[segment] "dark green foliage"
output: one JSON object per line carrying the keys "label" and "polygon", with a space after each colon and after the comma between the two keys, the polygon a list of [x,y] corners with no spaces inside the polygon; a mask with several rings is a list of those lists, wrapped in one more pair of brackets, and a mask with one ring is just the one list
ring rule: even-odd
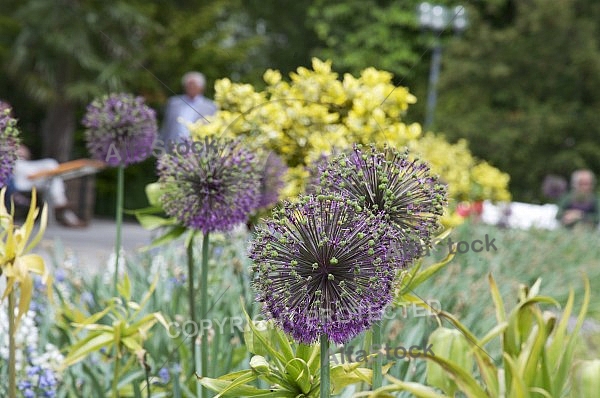
{"label": "dark green foliage", "polygon": [[460,40],[455,40],[447,46],[440,87],[440,100],[434,129],[445,133],[449,139],[467,138],[474,154],[489,161],[511,175],[511,190],[516,200],[537,201],[541,199],[541,184],[546,174],[568,175],[576,169],[586,167],[600,173],[600,146],[597,136],[600,119],[597,111],[600,101],[600,48],[597,38],[600,32],[597,22],[600,17],[600,5],[592,1],[576,0],[557,2],[532,0],[519,2],[496,1],[494,6],[479,5],[480,16],[473,8],[470,28]]}

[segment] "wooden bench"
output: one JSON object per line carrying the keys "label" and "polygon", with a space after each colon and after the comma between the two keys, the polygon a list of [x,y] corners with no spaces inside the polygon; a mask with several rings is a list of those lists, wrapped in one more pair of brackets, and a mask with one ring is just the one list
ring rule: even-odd
{"label": "wooden bench", "polygon": [[[42,171],[29,175],[28,179],[32,181],[46,181],[48,185],[55,178],[59,178],[65,181],[77,178],[82,178],[81,183],[79,186],[79,196],[76,202],[78,203],[78,209],[74,209],[86,224],[89,221],[85,215],[88,204],[88,191],[90,183],[89,178],[108,166],[103,162],[98,160],[88,159],[78,159],[59,164],[56,168]],[[53,207],[52,202],[47,205]]]}
{"label": "wooden bench", "polygon": [[55,178],[59,177],[64,180],[88,176],[96,173],[107,166],[105,163],[101,161],[89,159],[79,159],[59,164],[55,169],[41,171],[30,175],[27,178],[33,181],[38,180]]}

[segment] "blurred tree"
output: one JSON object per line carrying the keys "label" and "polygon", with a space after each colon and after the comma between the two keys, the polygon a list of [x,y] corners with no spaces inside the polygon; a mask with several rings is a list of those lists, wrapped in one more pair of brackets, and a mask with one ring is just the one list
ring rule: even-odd
{"label": "blurred tree", "polygon": [[325,0],[315,0],[309,10],[310,19],[309,23],[314,29],[322,44],[317,50],[318,56],[334,60],[338,66],[352,73],[356,73],[369,66],[393,72],[396,76],[405,76],[413,66],[419,62],[423,43],[419,38],[419,26],[416,17],[417,6],[421,0],[411,0],[400,2],[393,0],[350,0],[342,2],[332,2]]}
{"label": "blurred tree", "polygon": [[553,2],[542,0],[496,0],[489,2],[476,2],[471,10],[471,26],[462,39],[449,44],[444,58],[440,86],[440,98],[435,126],[436,130],[445,132],[450,139],[467,138],[474,154],[485,159],[511,175],[511,190],[517,200],[534,202],[541,199],[541,185],[546,174],[558,174],[567,177],[576,168],[587,167],[600,173],[600,139],[598,141],[600,96],[600,4],[593,0],[569,0]]}
{"label": "blurred tree", "polygon": [[5,0],[5,21],[12,20],[3,25],[12,37],[12,44],[4,56],[8,75],[28,97],[43,108],[44,115],[40,131],[42,146],[42,155],[54,157],[60,161],[69,159],[77,123],[76,113],[79,106],[102,92],[119,90],[135,77],[136,70],[131,65],[142,61],[144,53],[144,39],[156,26],[149,17],[154,9],[145,2],[127,1],[106,2],[95,0],[80,1],[68,0],[47,1],[43,0],[16,1]]}
{"label": "blurred tree", "polygon": [[[263,61],[260,65],[263,69],[259,76],[268,68],[276,69],[285,74],[296,70],[298,66],[310,67],[313,51],[320,42],[309,22],[312,18],[309,15],[309,10],[314,0],[303,1],[291,0],[248,0],[244,2],[244,7],[255,22],[258,29],[264,32],[267,38]],[[263,85],[262,79],[258,84]]]}
{"label": "blurred tree", "polygon": [[[412,93],[416,95],[418,102],[409,109],[406,120],[413,122],[423,122],[424,118],[432,46],[437,39],[435,34],[422,29],[417,18],[417,9],[422,0],[352,0],[331,2],[326,0],[314,0],[309,9],[308,25],[314,29],[320,41],[312,53],[321,58],[334,60],[340,71],[356,74],[366,67],[370,66],[393,72],[395,84],[409,87]],[[449,10],[462,3],[458,0],[437,0],[432,3],[448,6]],[[439,37],[442,43],[452,39],[452,28],[448,26]]]}

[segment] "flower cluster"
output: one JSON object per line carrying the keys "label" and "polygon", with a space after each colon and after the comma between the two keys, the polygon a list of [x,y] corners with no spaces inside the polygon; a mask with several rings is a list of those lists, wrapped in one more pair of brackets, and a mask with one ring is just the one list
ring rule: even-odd
{"label": "flower cluster", "polygon": [[144,99],[130,94],[111,94],[95,100],[87,106],[87,111],[81,123],[87,128],[85,135],[88,150],[93,158],[104,162],[112,166],[127,165],[143,161],[151,155],[154,142],[157,136],[157,127],[155,111],[144,104]]}
{"label": "flower cluster", "polygon": [[373,145],[366,150],[356,144],[354,150],[347,154],[338,155],[329,160],[322,159],[318,168],[320,186],[313,189],[318,195],[304,196],[297,202],[285,202],[282,208],[275,209],[273,218],[258,230],[249,252],[253,262],[254,282],[258,301],[263,303],[263,312],[296,340],[309,344],[315,342],[323,334],[336,343],[346,342],[381,319],[383,311],[391,299],[393,281],[398,271],[422,255],[421,246],[430,244],[432,235],[439,227],[438,222],[446,204],[446,189],[431,172],[427,165],[391,148],[380,151]]}
{"label": "flower cluster", "polygon": [[22,393],[24,398],[36,398],[40,397],[49,398],[53,398],[57,396],[57,392],[58,380],[55,373],[49,369],[45,369],[37,365],[35,366],[28,366],[26,370],[27,379],[19,381],[18,388]]}
{"label": "flower cluster", "polygon": [[[18,378],[18,387],[24,397],[55,397],[61,378],[61,366],[64,359],[58,348],[51,344],[46,344],[43,348],[43,353],[40,353],[39,340],[39,330],[35,322],[36,313],[30,309],[23,317],[15,334],[16,348],[16,358]],[[6,300],[0,307],[0,359],[8,362],[8,322]]]}
{"label": "flower cluster", "polygon": [[208,232],[229,230],[239,223],[246,221],[249,213],[256,209],[259,196],[259,163],[253,154],[244,148],[236,141],[223,141],[208,137],[203,140],[194,143],[198,150],[184,156],[177,153],[166,154],[159,159],[158,167],[159,181],[165,190],[161,198],[162,206],[167,214],[174,217],[186,227]]}
{"label": "flower cluster", "polygon": [[[314,58],[311,69],[300,67],[287,82],[279,71],[267,70],[263,77],[267,87],[262,91],[256,91],[251,85],[233,83],[228,78],[215,82],[215,98],[220,110],[212,117],[209,124],[198,123],[191,128],[195,137],[216,136],[243,137],[250,148],[273,151],[282,157],[288,166],[287,185],[283,192],[284,197],[293,197],[303,192],[310,174],[306,169],[326,155],[351,149],[353,144],[385,143],[398,148],[407,146],[422,159],[427,162],[449,187],[449,197],[455,201],[473,199],[472,183],[482,184],[484,199],[503,200],[510,198],[507,175],[491,167],[486,169],[485,176],[473,174],[481,171],[473,168],[480,162],[471,155],[465,142],[450,145],[443,137],[430,133],[423,136],[420,124],[406,124],[401,119],[407,108],[417,100],[406,88],[393,85],[393,74],[367,67],[358,77],[347,74],[340,76],[332,70],[331,63]],[[441,220],[446,226],[452,222],[446,217]]]}
{"label": "flower cluster", "polygon": [[[254,286],[258,293],[257,300],[264,303],[263,311],[268,318],[273,318],[280,327],[298,341],[309,344],[314,342],[323,334],[327,334],[331,340],[337,343],[346,342],[370,326],[375,320],[380,319],[385,307],[391,301],[391,288],[397,268],[390,250],[395,236],[378,215],[365,213],[356,203],[334,195],[305,196],[297,202],[285,202],[282,207],[274,211],[274,217],[258,228],[256,237],[250,249],[250,256],[253,261]],[[370,317],[348,317],[348,313],[372,314]]]}
{"label": "flower cluster", "polygon": [[11,108],[7,103],[0,101],[0,188],[6,185],[12,174],[13,168],[17,158],[17,151],[19,144],[19,133],[16,127],[17,122],[11,115]]}

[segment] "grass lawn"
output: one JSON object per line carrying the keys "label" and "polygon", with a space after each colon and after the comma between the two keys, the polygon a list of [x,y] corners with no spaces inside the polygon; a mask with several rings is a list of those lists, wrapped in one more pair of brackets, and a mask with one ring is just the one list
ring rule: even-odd
{"label": "grass lawn", "polygon": [[[490,294],[488,274],[492,274],[500,289],[508,312],[517,301],[518,288],[520,284],[531,285],[541,277],[541,294],[553,297],[564,306],[571,288],[575,293],[575,303],[574,316],[578,313],[583,295],[583,279],[588,277],[591,287],[591,301],[587,316],[590,321],[584,328],[584,338],[582,344],[590,349],[581,349],[584,357],[595,358],[600,357],[600,348],[596,342],[600,342],[600,302],[598,295],[600,288],[600,235],[597,231],[545,230],[526,230],[503,229],[483,224],[467,223],[454,230],[449,237],[453,242],[464,241],[470,244],[475,240],[483,240],[483,251],[475,252],[457,253],[449,265],[420,287],[416,293],[439,301],[443,309],[456,315],[480,337],[495,324],[494,308]],[[438,250],[425,260],[426,264],[443,257],[449,250],[446,239],[444,246],[438,246]],[[493,238],[496,249],[485,250],[485,235],[490,243]],[[467,245],[461,244],[463,252]],[[559,311],[549,306],[548,310]]]}

